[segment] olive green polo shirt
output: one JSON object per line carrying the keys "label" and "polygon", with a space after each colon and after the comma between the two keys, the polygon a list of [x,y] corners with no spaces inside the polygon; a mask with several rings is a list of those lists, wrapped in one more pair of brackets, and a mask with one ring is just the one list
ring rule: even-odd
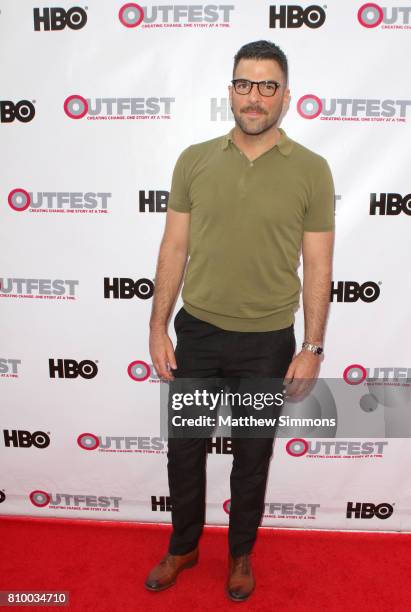
{"label": "olive green polo shirt", "polygon": [[332,176],[328,164],[324,158],[292,140],[280,128],[281,136],[279,142],[251,163],[232,141],[232,133],[204,142],[190,146],[182,152],[175,165],[168,205],[174,211],[190,213],[189,256],[182,292],[184,307],[191,315],[226,330],[239,331],[269,331],[289,327],[294,321],[294,314],[299,305],[301,285],[297,271],[304,231],[315,232],[334,230],[334,192]]}

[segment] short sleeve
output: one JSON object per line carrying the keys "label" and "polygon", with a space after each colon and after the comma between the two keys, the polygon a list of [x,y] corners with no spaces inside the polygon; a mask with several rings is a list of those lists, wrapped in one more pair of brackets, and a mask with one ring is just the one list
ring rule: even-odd
{"label": "short sleeve", "polygon": [[187,173],[186,162],[188,149],[185,149],[180,155],[175,165],[172,178],[172,183],[168,201],[168,207],[179,212],[190,212],[191,208],[191,205],[189,197],[189,187],[187,181]]}
{"label": "short sleeve", "polygon": [[306,231],[318,232],[323,231],[333,231],[335,227],[335,204],[334,185],[331,171],[327,162],[324,158],[320,157],[320,162],[313,171],[311,197],[304,219],[303,229]]}

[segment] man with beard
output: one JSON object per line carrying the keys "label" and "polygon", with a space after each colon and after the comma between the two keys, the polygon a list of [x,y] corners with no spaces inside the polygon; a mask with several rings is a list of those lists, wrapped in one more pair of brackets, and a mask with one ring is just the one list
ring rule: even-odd
{"label": "man with beard", "polygon": [[[310,380],[317,376],[329,303],[334,229],[334,193],[331,172],[325,159],[289,138],[278,125],[289,104],[288,69],[286,56],[278,46],[268,41],[257,41],[245,45],[236,53],[229,95],[236,126],[226,135],[188,147],[181,153],[174,170],[164,234],[160,248],[150,326],[150,354],[158,375],[169,381],[179,378],[286,378],[289,395],[300,395]],[[206,438],[169,438],[168,469],[173,529],[167,554],[149,573],[145,585],[149,590],[160,591],[172,585],[181,571],[196,564],[198,559],[198,543],[205,520],[205,486]],[[228,540],[229,546],[229,565],[226,592],[233,601],[244,601],[256,587],[250,556],[264,508],[265,489],[274,438],[232,437],[233,464],[230,478],[231,500]],[[294,316],[299,304],[301,285],[297,272],[301,250],[303,257],[303,299],[305,335],[301,350],[295,355]],[[174,321],[177,339],[176,352],[167,333],[168,321],[179,291],[189,255],[182,293],[183,304]]]}

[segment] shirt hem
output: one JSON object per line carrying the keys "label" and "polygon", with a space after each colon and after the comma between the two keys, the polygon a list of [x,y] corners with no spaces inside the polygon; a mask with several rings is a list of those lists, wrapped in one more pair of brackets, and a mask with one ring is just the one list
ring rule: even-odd
{"label": "shirt hem", "polygon": [[183,301],[183,308],[191,315],[201,320],[209,323],[227,331],[252,332],[256,332],[275,331],[286,328],[294,324],[294,311],[284,311],[259,318],[249,318],[233,317],[209,312],[192,306]]}

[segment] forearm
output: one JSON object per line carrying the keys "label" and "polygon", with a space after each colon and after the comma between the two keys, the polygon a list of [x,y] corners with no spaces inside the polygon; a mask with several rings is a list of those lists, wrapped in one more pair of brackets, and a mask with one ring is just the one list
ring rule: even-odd
{"label": "forearm", "polygon": [[322,265],[320,266],[308,266],[304,268],[303,289],[303,300],[305,331],[304,339],[308,342],[323,345],[326,321],[330,302],[330,292],[332,271],[331,266]]}
{"label": "forearm", "polygon": [[187,260],[187,253],[186,249],[179,249],[172,243],[163,240],[160,247],[155,279],[155,285],[150,323],[150,329],[166,329],[171,310],[178,294],[184,273]]}

